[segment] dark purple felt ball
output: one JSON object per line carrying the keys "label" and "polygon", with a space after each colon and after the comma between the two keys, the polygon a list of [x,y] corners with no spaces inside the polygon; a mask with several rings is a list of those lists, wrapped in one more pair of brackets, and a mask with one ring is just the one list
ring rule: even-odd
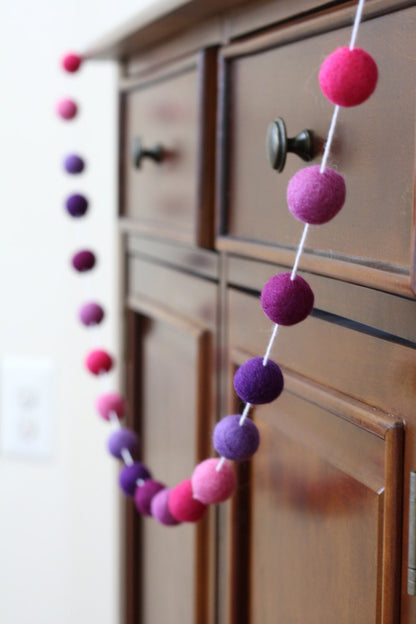
{"label": "dark purple felt ball", "polygon": [[137,480],[146,480],[151,478],[151,474],[148,470],[145,465],[140,462],[136,462],[129,466],[125,466],[120,472],[119,477],[119,482],[120,486],[124,493],[128,496],[134,496],[135,491],[137,487]]}
{"label": "dark purple felt ball", "polygon": [[313,308],[314,300],[314,295],[308,283],[301,277],[297,275],[293,281],[290,273],[283,273],[274,276],[267,282],[263,288],[261,295],[261,302],[264,312],[274,323],[286,326],[290,326],[302,321],[309,315]]}
{"label": "dark purple felt ball", "polygon": [[96,258],[93,252],[89,250],[81,250],[75,254],[72,258],[72,265],[75,270],[79,272],[85,272],[90,270],[94,267],[96,262]]}
{"label": "dark purple felt ball", "polygon": [[79,318],[82,324],[86,326],[93,326],[101,323],[104,317],[104,310],[101,305],[94,302],[90,302],[83,304],[79,311]]}
{"label": "dark purple felt ball", "polygon": [[178,520],[172,516],[169,510],[168,503],[171,488],[166,488],[157,492],[151,500],[151,512],[153,517],[160,523],[167,526],[175,526],[180,524]]}
{"label": "dark purple felt ball", "polygon": [[357,106],[367,100],[374,91],[378,80],[378,70],[375,61],[364,49],[343,47],[336,50],[326,58],[321,67],[319,75],[319,83],[324,94],[332,103],[345,107]]}
{"label": "dark purple felt ball", "polygon": [[291,179],[287,189],[287,200],[290,212],[300,221],[314,225],[320,225],[329,222],[340,211],[344,204],[346,195],[346,188],[343,176],[333,170],[328,168],[321,174],[319,164],[299,170]]}
{"label": "dark purple felt ball", "polygon": [[125,427],[114,432],[109,436],[107,444],[110,454],[118,459],[123,459],[122,454],[123,449],[127,450],[134,457],[138,451],[139,443],[138,435],[133,431]]}
{"label": "dark purple felt ball", "polygon": [[165,485],[157,481],[151,479],[147,479],[144,484],[136,489],[134,496],[135,505],[138,511],[144,515],[148,516],[152,515],[151,510],[151,502],[153,498],[156,494],[162,490],[166,489]]}
{"label": "dark purple felt ball", "polygon": [[66,209],[70,216],[75,217],[75,218],[84,216],[86,214],[88,207],[88,201],[84,195],[78,194],[72,194],[67,198],[65,203]]}
{"label": "dark purple felt ball", "polygon": [[70,154],[65,157],[63,165],[66,172],[70,174],[79,174],[84,170],[85,166],[85,162],[79,155],[75,154]]}
{"label": "dark purple felt ball", "polygon": [[244,401],[255,405],[268,403],[273,401],[281,394],[284,384],[283,375],[279,366],[271,360],[267,361],[266,365],[263,365],[263,357],[258,357],[249,360],[238,369],[234,377],[234,387],[238,396]]}
{"label": "dark purple felt ball", "polygon": [[213,439],[214,446],[219,455],[233,461],[243,461],[249,459],[257,450],[259,445],[260,439],[258,428],[250,419],[246,418],[242,426],[239,424],[241,417],[240,415],[230,415],[223,418],[216,426],[214,430]]}

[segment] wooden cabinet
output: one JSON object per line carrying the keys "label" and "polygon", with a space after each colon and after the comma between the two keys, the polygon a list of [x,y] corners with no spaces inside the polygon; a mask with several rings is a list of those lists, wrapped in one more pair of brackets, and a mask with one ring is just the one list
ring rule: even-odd
{"label": "wooden cabinet", "polygon": [[[283,367],[286,388],[276,402],[251,411],[261,435],[261,446],[252,460],[236,466],[239,486],[231,501],[212,508],[201,524],[167,528],[137,514],[130,500],[126,505],[126,624],[412,624],[416,619],[416,597],[407,595],[409,473],[416,469],[416,420],[414,416],[416,355],[414,260],[415,3],[410,1],[367,0],[358,43],[376,57],[381,77],[376,92],[364,106],[342,111],[330,163],[346,177],[348,202],[332,223],[311,229],[299,269],[315,293],[315,309],[305,322],[280,330],[271,357]],[[322,59],[338,46],[347,45],[355,6],[348,2],[266,0],[246,1],[166,0],[90,50],[89,56],[120,59],[120,228],[123,236],[126,363],[126,390],[130,407],[128,420],[141,435],[143,458],[157,478],[171,487],[190,476],[196,463],[214,454],[210,436],[216,421],[243,408],[231,384],[235,370],[249,358],[264,355],[272,327],[258,301],[262,286],[272,275],[291,269],[303,228],[286,209],[286,187],[291,176],[305,164],[291,154],[281,175],[270,169],[263,150],[267,126],[275,117],[284,117],[290,137],[306,127],[314,132],[315,164],[319,162],[333,109],[318,88],[317,75]],[[159,164],[146,159],[138,169],[132,159],[132,146],[139,137],[147,149],[161,142],[164,156]]]}

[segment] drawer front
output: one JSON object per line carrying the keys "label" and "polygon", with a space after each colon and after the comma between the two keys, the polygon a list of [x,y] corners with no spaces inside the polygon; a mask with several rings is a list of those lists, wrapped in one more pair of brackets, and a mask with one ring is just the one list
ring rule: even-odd
{"label": "drawer front", "polygon": [[[362,106],[351,109],[341,109],[329,165],[345,175],[347,190],[346,205],[334,220],[324,226],[310,228],[301,265],[308,270],[396,292],[412,294],[414,268],[413,249],[413,197],[415,98],[414,61],[416,53],[416,11],[415,7],[371,19],[361,25],[359,44],[372,54],[379,67],[379,83],[373,96]],[[309,128],[323,141],[327,136],[333,108],[320,91],[317,75],[323,59],[337,47],[348,44],[351,28],[343,28],[296,40],[308,33],[305,23],[244,44],[232,46],[224,50],[224,78],[227,98],[222,117],[224,129],[229,128],[221,149],[224,172],[220,194],[221,225],[218,246],[263,259],[270,259],[291,266],[304,225],[294,219],[287,209],[286,191],[289,180],[299,169],[308,165],[289,153],[284,171],[279,174],[270,168],[265,155],[265,137],[268,124],[278,117],[284,117],[289,136],[294,136],[304,128]],[[342,21],[336,11],[331,18],[310,20],[310,32],[333,28]],[[322,148],[312,164],[318,164],[322,156]],[[385,40],[396,41],[394,45],[386,47]]]}
{"label": "drawer front", "polygon": [[[174,68],[171,72],[151,77],[123,95],[123,132],[121,199],[121,209],[123,216],[134,222],[135,229],[161,237],[205,247],[212,247],[212,186],[213,156],[208,143],[214,140],[215,120],[210,102],[216,91],[210,85],[214,81],[215,61],[212,49]],[[139,167],[134,161],[134,146],[139,139],[144,149],[149,150],[158,144],[162,145],[162,160],[158,163],[148,156],[143,159]]]}

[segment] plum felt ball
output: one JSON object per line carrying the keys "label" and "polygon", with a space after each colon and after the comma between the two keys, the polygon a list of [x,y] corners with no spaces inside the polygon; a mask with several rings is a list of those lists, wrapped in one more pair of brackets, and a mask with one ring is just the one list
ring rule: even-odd
{"label": "plum felt ball", "polygon": [[290,212],[300,221],[314,225],[320,225],[329,222],[340,211],[344,204],[346,195],[346,188],[343,176],[337,172],[328,168],[321,173],[320,166],[312,166],[300,170],[291,178],[287,190],[287,200]]}
{"label": "plum felt ball", "polygon": [[56,111],[59,117],[65,120],[72,120],[77,114],[78,110],[78,106],[74,100],[67,98],[59,100],[56,106]]}
{"label": "plum felt ball", "polygon": [[144,484],[137,488],[134,495],[134,499],[135,505],[138,511],[144,515],[151,516],[151,502],[153,498],[157,493],[166,488],[165,485],[157,481],[149,479],[144,482]]}
{"label": "plum felt ball", "polygon": [[268,403],[276,399],[281,393],[283,389],[284,383],[283,375],[279,366],[270,359],[264,366],[262,357],[250,359],[239,368],[234,377],[234,387],[238,396],[245,402],[256,405]]}
{"label": "plum felt ball", "polygon": [[314,295],[308,283],[298,275],[291,281],[291,273],[283,273],[274,276],[267,282],[263,288],[261,295],[261,302],[264,312],[274,323],[285,326],[290,326],[300,322],[306,318],[313,309],[314,299]]}
{"label": "plum felt ball", "polygon": [[179,521],[174,518],[170,512],[168,505],[168,501],[171,490],[170,488],[164,488],[158,492],[152,497],[150,507],[151,513],[154,518],[160,523],[166,526],[175,526],[179,524]]}
{"label": "plum felt ball", "polygon": [[217,458],[212,459],[208,459],[198,464],[194,470],[191,481],[194,497],[206,505],[219,503],[228,499],[235,490],[237,483],[235,472],[233,467],[228,463],[224,463],[219,471],[217,467],[221,460]]}
{"label": "plum felt ball", "polygon": [[82,305],[79,311],[79,319],[83,325],[88,326],[94,326],[99,324],[103,321],[104,317],[104,310],[101,305],[94,302],[89,302]]}
{"label": "plum felt ball", "polygon": [[79,174],[84,170],[85,166],[85,161],[79,156],[75,154],[70,154],[65,157],[63,165],[66,172],[70,174]]}
{"label": "plum felt ball", "polygon": [[246,419],[242,425],[240,425],[240,415],[230,415],[223,418],[216,426],[214,430],[213,439],[214,447],[219,454],[227,459],[235,461],[244,461],[252,457],[258,449],[260,441],[259,431],[255,424],[250,419]]}
{"label": "plum felt ball", "polygon": [[80,66],[82,61],[82,57],[77,54],[72,52],[68,52],[62,57],[61,62],[62,68],[66,71],[70,73],[74,73],[78,70]]}
{"label": "plum felt ball", "polygon": [[319,82],[324,95],[335,104],[344,107],[352,107],[361,104],[369,98],[376,88],[378,77],[377,65],[371,56],[365,51],[359,48],[342,47],[336,50],[326,58],[321,67],[319,75]]}
{"label": "plum felt ball", "polygon": [[92,374],[97,375],[104,372],[109,372],[113,365],[113,361],[110,355],[104,350],[97,349],[88,353],[88,354],[85,360],[85,364],[87,368]]}
{"label": "plum felt ball", "polygon": [[71,217],[75,217],[75,218],[84,216],[86,214],[88,207],[88,201],[84,195],[78,194],[72,194],[67,198],[65,203],[66,209],[68,213]]}
{"label": "plum felt ball", "polygon": [[207,506],[195,498],[193,494],[191,479],[187,479],[176,486],[170,491],[168,502],[168,507],[171,514],[174,518],[180,522],[196,522],[201,519],[207,510]]}
{"label": "plum felt ball", "polygon": [[111,393],[106,393],[99,396],[96,401],[96,408],[101,417],[105,420],[110,420],[110,414],[113,413],[120,419],[122,418],[125,412],[125,402],[123,397],[119,393],[115,392],[109,392]]}
{"label": "plum felt ball", "polygon": [[85,272],[90,270],[94,267],[96,263],[96,259],[95,255],[92,251],[88,250],[81,250],[75,254],[72,258],[72,265],[75,270],[79,272]]}
{"label": "plum felt ball", "polygon": [[122,451],[127,450],[131,456],[135,456],[138,450],[139,444],[139,438],[135,432],[127,428],[123,428],[114,432],[109,436],[107,446],[111,455],[118,459],[123,459]]}
{"label": "plum felt ball", "polygon": [[128,496],[134,496],[137,486],[137,481],[142,480],[144,481],[151,478],[151,474],[145,465],[140,462],[134,462],[132,465],[126,466],[120,471],[119,478],[119,484],[124,493]]}

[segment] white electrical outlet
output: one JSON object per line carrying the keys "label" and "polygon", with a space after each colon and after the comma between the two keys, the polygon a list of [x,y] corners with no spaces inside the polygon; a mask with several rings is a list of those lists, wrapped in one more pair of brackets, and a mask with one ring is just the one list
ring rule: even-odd
{"label": "white electrical outlet", "polygon": [[53,447],[53,413],[54,369],[53,362],[46,358],[7,356],[2,361],[1,380],[0,447],[4,454],[30,458],[47,458],[52,455]]}

